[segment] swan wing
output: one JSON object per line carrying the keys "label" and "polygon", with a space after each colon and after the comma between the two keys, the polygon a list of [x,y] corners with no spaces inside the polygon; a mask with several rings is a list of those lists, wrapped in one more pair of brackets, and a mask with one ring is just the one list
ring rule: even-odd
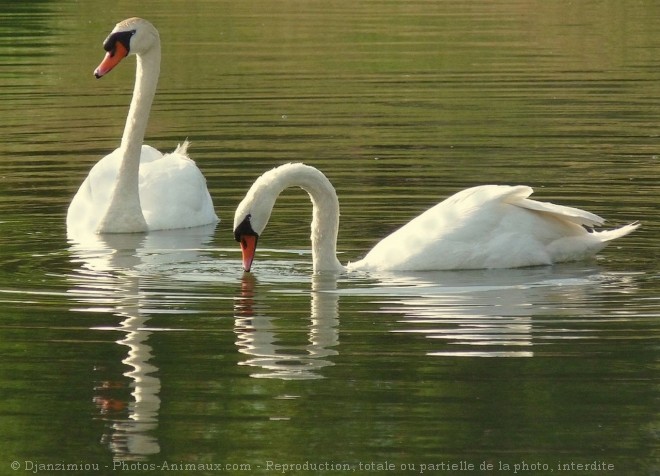
{"label": "swan wing", "polygon": [[171,153],[163,155],[155,160],[141,161],[140,172],[140,199],[144,216],[150,230],[185,228],[199,226],[217,222],[218,220],[204,176],[193,160],[187,156],[188,141],[185,141]]}
{"label": "swan wing", "polygon": [[452,269],[505,268],[545,264],[583,258],[596,252],[604,246],[604,237],[596,233],[589,233],[582,225],[591,226],[603,223],[603,218],[579,209],[535,201],[528,198],[534,190],[527,186],[484,185],[461,191],[428,210],[378,243],[362,260],[348,265],[349,269],[379,270],[429,270]]}
{"label": "swan wing", "polygon": [[550,214],[559,219],[585,226],[595,226],[602,225],[605,221],[601,216],[577,208],[554,204],[549,202],[540,202],[529,198],[534,190],[528,186],[517,186],[487,185],[472,188],[462,191],[451,197],[456,202],[471,202],[471,206],[483,207],[489,202],[496,202],[506,203],[531,210]]}
{"label": "swan wing", "polygon": [[512,202],[509,202],[514,205],[531,210],[550,214],[556,217],[576,224],[590,227],[603,225],[605,221],[602,217],[586,211],[576,208],[554,204],[549,202],[541,202],[526,198]]}

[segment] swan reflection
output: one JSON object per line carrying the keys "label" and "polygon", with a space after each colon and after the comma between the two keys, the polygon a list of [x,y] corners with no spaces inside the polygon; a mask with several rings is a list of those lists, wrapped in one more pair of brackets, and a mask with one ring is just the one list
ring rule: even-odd
{"label": "swan reflection", "polygon": [[69,278],[71,283],[69,292],[78,305],[74,310],[111,313],[122,320],[117,327],[93,327],[97,330],[119,332],[124,335],[115,342],[124,348],[126,357],[120,362],[129,368],[120,375],[104,375],[96,386],[94,399],[100,415],[108,424],[101,441],[108,445],[115,460],[141,460],[160,452],[160,444],[156,435],[159,420],[161,380],[158,376],[158,368],[152,363],[153,351],[147,340],[156,329],[146,327],[154,311],[147,307],[141,284],[145,272],[169,270],[179,264],[199,261],[204,255],[204,245],[211,240],[215,226],[176,230],[139,234],[93,235],[83,242],[76,242],[71,245],[72,260],[80,266]]}
{"label": "swan reflection", "polygon": [[[589,302],[589,293],[600,287],[603,276],[597,268],[583,265],[552,266],[511,270],[490,270],[378,275],[379,283],[367,292],[378,296],[385,295],[398,298],[381,302],[379,311],[403,315],[399,321],[403,328],[392,332],[403,334],[415,334],[439,341],[438,350],[429,351],[426,355],[437,356],[488,357],[532,357],[538,346],[547,343],[553,332],[543,322],[543,315],[552,314],[551,326],[555,327],[558,322],[557,315],[566,314],[566,302]],[[581,316],[588,315],[591,311],[587,308],[580,310]]]}
{"label": "swan reflection", "polygon": [[[237,336],[236,344],[240,352],[250,357],[240,364],[260,369],[250,376],[257,378],[276,378],[288,380],[299,379],[315,379],[324,378],[319,370],[335,364],[327,357],[335,356],[338,352],[333,348],[339,344],[338,331],[338,295],[335,291],[337,286],[337,277],[333,274],[316,274],[312,276],[311,305],[305,343],[295,346],[282,344],[278,335],[277,318],[268,314],[268,310],[254,305],[257,292],[257,280],[253,274],[244,273],[241,284],[241,294],[235,304],[235,332]],[[299,325],[303,326],[305,321],[302,315]]]}
{"label": "swan reflection", "polygon": [[[128,348],[126,357],[121,363],[131,368],[122,374],[130,379],[128,386],[131,390],[130,401],[120,403],[115,401],[111,413],[107,409],[107,396],[104,391],[104,386],[97,387],[94,399],[102,414],[110,423],[102,440],[109,446],[116,460],[138,459],[161,452],[157,438],[153,434],[158,426],[158,414],[161,402],[159,396],[161,386],[160,379],[155,375],[159,369],[149,362],[153,358],[152,348],[147,342],[152,332],[144,327],[151,316],[140,314],[140,299],[136,297],[130,305],[126,300],[117,309],[117,314],[124,319],[117,328],[97,328],[101,330],[114,330],[125,333],[124,337],[115,342]],[[122,378],[109,387],[114,387],[126,385]],[[132,278],[136,285],[134,289],[139,293],[137,278]],[[124,419],[118,416],[125,413]]]}

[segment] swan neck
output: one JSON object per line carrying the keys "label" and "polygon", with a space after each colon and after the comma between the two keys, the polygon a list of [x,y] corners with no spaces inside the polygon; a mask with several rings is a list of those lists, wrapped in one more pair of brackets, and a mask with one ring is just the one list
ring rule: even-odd
{"label": "swan neck", "polygon": [[160,67],[160,45],[157,43],[145,53],[137,54],[135,86],[127,118],[120,148],[122,158],[114,188],[108,207],[96,232],[105,233],[146,232],[148,228],[142,209],[139,194],[139,172],[141,152],[152,103],[154,98],[157,85]]}
{"label": "swan neck", "polygon": [[139,158],[147,127],[149,116],[157,86],[160,68],[160,45],[156,43],[148,52],[137,55],[136,66],[136,76],[133,94],[122,138],[121,147],[126,157],[138,157],[137,161],[139,165]]}
{"label": "swan neck", "polygon": [[336,254],[338,230],[339,226],[339,203],[335,189],[327,178],[319,171],[310,167],[301,169],[296,173],[292,174],[284,184],[282,190],[290,186],[297,186],[303,189],[309,194],[313,207],[313,216],[311,226],[311,241],[314,272],[325,271],[340,271],[344,269],[338,260]]}

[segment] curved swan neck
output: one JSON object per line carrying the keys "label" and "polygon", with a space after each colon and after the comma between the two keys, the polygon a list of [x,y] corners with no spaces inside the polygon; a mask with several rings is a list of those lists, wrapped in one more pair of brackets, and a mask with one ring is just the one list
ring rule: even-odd
{"label": "curved swan neck", "polygon": [[97,232],[104,233],[142,232],[149,230],[142,211],[139,194],[139,172],[141,152],[151,107],[155,94],[159,75],[161,52],[159,42],[156,42],[147,52],[137,55],[135,85],[120,148],[122,159],[111,199],[104,216],[101,221]]}
{"label": "curved swan neck", "polygon": [[344,269],[336,256],[336,251],[339,221],[339,202],[334,188],[325,175],[316,169],[302,164],[289,164],[274,170],[279,172],[277,178],[270,183],[272,196],[277,197],[284,189],[295,186],[304,189],[310,196],[313,207],[313,216],[311,226],[311,236],[313,267],[314,271],[340,271]]}

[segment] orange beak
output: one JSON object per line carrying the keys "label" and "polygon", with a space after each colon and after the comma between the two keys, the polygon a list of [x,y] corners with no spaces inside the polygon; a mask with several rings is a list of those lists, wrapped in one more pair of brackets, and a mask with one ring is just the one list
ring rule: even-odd
{"label": "orange beak", "polygon": [[255,253],[258,239],[258,235],[252,235],[246,234],[240,236],[239,240],[242,252],[243,267],[245,271],[249,272],[251,268]]}
{"label": "orange beak", "polygon": [[107,52],[103,60],[93,73],[98,80],[100,78],[109,72],[124,58],[128,55],[128,50],[121,42],[117,42],[114,50]]}

